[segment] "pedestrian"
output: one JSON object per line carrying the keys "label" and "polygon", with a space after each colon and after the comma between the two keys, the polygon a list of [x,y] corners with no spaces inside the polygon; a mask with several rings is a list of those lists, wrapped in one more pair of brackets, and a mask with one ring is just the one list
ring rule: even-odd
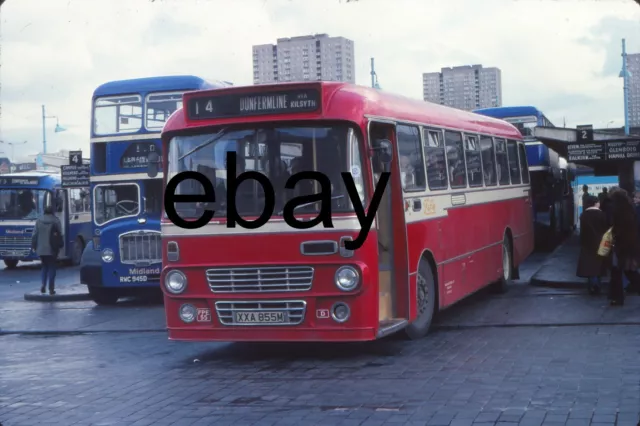
{"label": "pedestrian", "polygon": [[598,255],[598,249],[603,236],[608,228],[605,215],[599,208],[599,202],[596,196],[590,196],[585,199],[584,210],[580,217],[580,252],[578,262],[576,276],[588,279],[588,290],[590,294],[595,295],[601,293],[601,277],[605,275],[606,271],[604,258]]}
{"label": "pedestrian", "polygon": [[607,187],[604,187],[602,191],[598,196],[600,204],[600,208],[606,216],[608,225],[610,228],[612,225],[612,214],[611,199],[609,195]]}
{"label": "pedestrian", "polygon": [[588,189],[588,185],[584,184],[582,188],[583,193],[582,196],[582,202],[583,212],[586,208],[585,205],[588,198],[590,194],[589,195]]}
{"label": "pedestrian", "polygon": [[37,219],[34,229],[32,239],[32,248],[40,258],[42,265],[42,278],[41,293],[44,294],[46,289],[47,280],[48,278],[49,290],[50,295],[55,295],[56,264],[60,248],[63,246],[63,240],[60,221],[54,214],[52,205],[44,208],[44,214]]}
{"label": "pedestrian", "polygon": [[625,294],[622,277],[623,273],[629,279],[630,283],[628,288],[629,292],[640,292],[640,275],[638,271],[638,260],[640,256],[640,243],[638,239],[638,224],[633,203],[624,189],[618,188],[611,191],[609,195],[611,200],[613,248],[612,253],[611,280],[609,294],[609,298],[611,306],[619,306],[624,305]]}

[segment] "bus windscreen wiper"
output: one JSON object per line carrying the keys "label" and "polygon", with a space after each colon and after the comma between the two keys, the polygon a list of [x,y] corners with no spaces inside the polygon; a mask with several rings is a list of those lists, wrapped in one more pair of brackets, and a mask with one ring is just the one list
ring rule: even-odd
{"label": "bus windscreen wiper", "polygon": [[212,137],[196,147],[180,157],[179,156],[179,160],[181,160],[188,156],[209,145],[215,142],[221,138],[221,137],[225,135],[227,130],[228,129],[224,128],[217,133],[212,136]]}

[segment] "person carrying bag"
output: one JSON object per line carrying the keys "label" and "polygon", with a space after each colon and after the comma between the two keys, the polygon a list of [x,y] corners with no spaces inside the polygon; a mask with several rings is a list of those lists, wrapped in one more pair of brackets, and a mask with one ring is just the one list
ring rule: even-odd
{"label": "person carrying bag", "polygon": [[45,293],[47,281],[48,280],[50,295],[55,295],[56,264],[59,253],[64,244],[60,220],[54,215],[52,206],[47,206],[44,210],[44,215],[37,219],[32,238],[32,248],[40,258],[42,265],[42,275],[41,294]]}

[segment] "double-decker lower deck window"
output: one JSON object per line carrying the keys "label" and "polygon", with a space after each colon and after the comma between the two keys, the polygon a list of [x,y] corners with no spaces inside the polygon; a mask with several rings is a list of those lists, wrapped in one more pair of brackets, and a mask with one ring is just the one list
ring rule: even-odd
{"label": "double-decker lower deck window", "polygon": [[123,184],[111,184],[97,185],[94,189],[94,216],[96,224],[101,225],[112,220],[130,216],[136,216],[140,213],[139,196],[139,188],[137,184],[129,183]]}
{"label": "double-decker lower deck window", "polygon": [[[217,132],[193,136],[177,136],[170,140],[168,158],[168,179],[183,171],[194,171],[205,175],[213,185],[215,193],[215,202],[206,203],[188,202],[175,203],[177,214],[184,219],[199,218],[205,209],[213,209],[217,218],[226,217],[229,204],[234,199],[237,213],[244,218],[260,216],[265,208],[265,191],[255,179],[243,179],[234,187],[240,173],[254,171],[267,176],[275,194],[274,216],[282,216],[284,207],[292,198],[321,193],[321,184],[313,179],[302,179],[291,189],[285,189],[285,184],[290,177],[300,172],[317,171],[327,177],[330,183],[330,204],[332,213],[354,212],[341,172],[351,173],[360,198],[359,202],[364,203],[365,194],[361,156],[361,144],[353,129],[345,125],[317,126],[268,126],[250,129],[221,129]],[[196,180],[185,180],[178,185],[176,194],[204,194],[204,187]],[[296,206],[294,215],[319,213],[322,203],[315,201]],[[228,151],[236,154],[235,176],[231,175],[230,166],[227,162]]]}

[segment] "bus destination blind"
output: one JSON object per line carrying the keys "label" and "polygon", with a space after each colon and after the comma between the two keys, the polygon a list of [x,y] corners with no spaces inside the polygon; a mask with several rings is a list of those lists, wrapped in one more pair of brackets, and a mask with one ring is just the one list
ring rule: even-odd
{"label": "bus destination blind", "polygon": [[90,167],[87,163],[86,165],[65,165],[61,166],[61,186],[66,188],[81,187],[88,187],[90,184]]}
{"label": "bus destination blind", "polygon": [[194,120],[266,115],[272,114],[305,113],[318,111],[320,106],[320,94],[318,90],[307,88],[269,92],[216,95],[197,97],[189,99],[187,107],[188,118]]}
{"label": "bus destination blind", "polygon": [[39,178],[35,177],[10,177],[8,178],[0,178],[0,186],[38,186],[39,182]]}

